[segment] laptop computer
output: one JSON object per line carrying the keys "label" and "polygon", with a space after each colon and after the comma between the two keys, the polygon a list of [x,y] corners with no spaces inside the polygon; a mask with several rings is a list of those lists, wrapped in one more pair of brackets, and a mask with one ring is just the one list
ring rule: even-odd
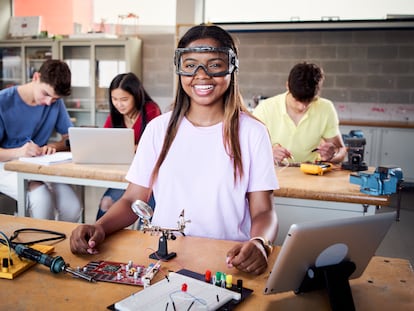
{"label": "laptop computer", "polygon": [[78,127],[69,127],[69,142],[72,154],[72,159],[73,163],[82,164],[130,164],[134,156],[135,149],[134,144],[134,130],[127,128],[100,128]]}
{"label": "laptop computer", "polygon": [[282,246],[265,286],[264,294],[273,294],[288,291],[303,292],[298,290],[303,284],[304,279],[309,273],[309,267],[323,267],[335,265],[345,262],[351,262],[355,263],[355,268],[348,278],[350,279],[359,277],[365,269],[396,217],[396,212],[386,212],[378,214],[330,220],[308,222],[292,224]]}

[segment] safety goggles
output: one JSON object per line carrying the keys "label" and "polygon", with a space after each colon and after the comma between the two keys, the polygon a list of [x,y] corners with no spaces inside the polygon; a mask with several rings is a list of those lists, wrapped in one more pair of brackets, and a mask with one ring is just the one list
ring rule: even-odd
{"label": "safety goggles", "polygon": [[[221,77],[232,73],[236,69],[238,68],[238,60],[236,55],[232,49],[228,48],[217,48],[208,46],[209,47],[177,48],[175,52],[174,63],[176,67],[176,74],[184,76],[194,76],[200,67],[211,77]],[[202,63],[195,57],[194,53],[207,53],[214,54],[206,63]]]}

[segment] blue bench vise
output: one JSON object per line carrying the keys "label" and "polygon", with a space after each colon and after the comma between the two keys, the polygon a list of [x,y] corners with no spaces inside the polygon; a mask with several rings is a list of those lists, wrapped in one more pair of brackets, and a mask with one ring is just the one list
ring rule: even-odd
{"label": "blue bench vise", "polygon": [[392,194],[397,192],[400,184],[403,180],[403,174],[401,168],[393,166],[380,166],[376,168],[374,173],[359,172],[350,174],[350,182],[353,184],[357,184],[361,186],[360,189],[361,192],[372,195],[387,195]]}

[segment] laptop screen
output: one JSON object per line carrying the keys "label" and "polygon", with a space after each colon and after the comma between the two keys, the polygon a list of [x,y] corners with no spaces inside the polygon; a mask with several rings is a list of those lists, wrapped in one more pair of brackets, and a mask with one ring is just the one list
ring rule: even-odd
{"label": "laptop screen", "polygon": [[135,149],[134,142],[134,130],[127,128],[100,128],[78,127],[71,127],[69,130],[69,141],[72,154],[72,162],[80,164],[131,164],[134,154]]}

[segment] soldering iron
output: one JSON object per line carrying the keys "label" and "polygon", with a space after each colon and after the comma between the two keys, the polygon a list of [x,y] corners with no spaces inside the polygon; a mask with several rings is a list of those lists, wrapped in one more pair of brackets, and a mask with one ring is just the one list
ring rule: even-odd
{"label": "soldering iron", "polygon": [[81,278],[90,282],[95,282],[95,279],[92,277],[79,271],[73,269],[67,264],[65,262],[61,256],[53,257],[47,254],[41,252],[33,248],[27,246],[23,244],[15,243],[10,243],[10,245],[19,256],[36,262],[44,265],[50,268],[51,272],[56,274],[62,272],[66,272],[71,274],[74,276]]}

